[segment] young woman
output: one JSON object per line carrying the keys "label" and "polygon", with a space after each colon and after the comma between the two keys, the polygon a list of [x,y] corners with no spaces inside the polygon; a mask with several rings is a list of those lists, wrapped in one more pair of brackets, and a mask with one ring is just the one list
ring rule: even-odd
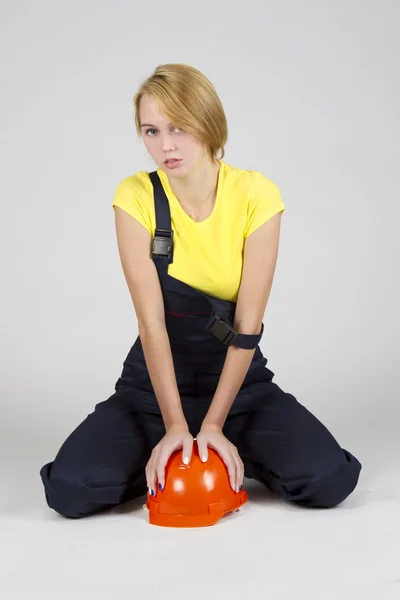
{"label": "young woman", "polygon": [[78,518],[95,513],[149,492],[153,496],[165,485],[165,466],[173,451],[182,449],[182,461],[190,462],[194,436],[202,459],[206,462],[208,446],[218,452],[226,465],[233,490],[240,491],[244,476],[255,478],[285,500],[307,507],[332,507],[343,501],[356,487],[362,465],[349,451],[342,449],[325,426],[291,395],[278,387],[258,345],[263,333],[263,318],[271,288],[277,259],[281,216],[285,209],[277,186],[260,172],[233,167],[222,160],[227,139],[227,125],[223,108],[211,82],[195,68],[180,64],[161,65],[141,86],[134,99],[136,128],[158,169],[150,173],[141,171],[127,177],[117,186],[113,203],[118,246],[122,266],[137,316],[139,334],[125,360],[113,395],[99,404],[63,443],[54,461],[43,466],[40,472],[48,505],[63,516]]}

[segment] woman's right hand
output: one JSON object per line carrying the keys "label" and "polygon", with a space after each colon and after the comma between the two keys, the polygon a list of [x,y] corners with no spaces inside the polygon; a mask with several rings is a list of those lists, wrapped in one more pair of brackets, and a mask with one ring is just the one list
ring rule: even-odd
{"label": "woman's right hand", "polygon": [[177,450],[182,449],[182,460],[185,464],[189,464],[192,453],[193,443],[193,437],[190,433],[187,425],[172,425],[166,432],[164,436],[154,448],[145,469],[147,485],[151,495],[155,495],[157,490],[156,485],[157,481],[160,490],[164,488],[165,482],[165,467],[172,453]]}

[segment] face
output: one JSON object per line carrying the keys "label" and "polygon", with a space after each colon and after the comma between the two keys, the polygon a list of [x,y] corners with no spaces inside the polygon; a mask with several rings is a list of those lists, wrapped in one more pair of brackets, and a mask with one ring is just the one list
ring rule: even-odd
{"label": "face", "polygon": [[[158,111],[155,99],[147,94],[143,94],[140,104],[140,121],[144,144],[147,150],[158,167],[170,176],[180,178],[186,176],[210,160],[206,147],[192,135],[182,129],[177,128],[164,114]],[[170,157],[180,159],[180,161],[175,167],[164,164],[165,159]]]}

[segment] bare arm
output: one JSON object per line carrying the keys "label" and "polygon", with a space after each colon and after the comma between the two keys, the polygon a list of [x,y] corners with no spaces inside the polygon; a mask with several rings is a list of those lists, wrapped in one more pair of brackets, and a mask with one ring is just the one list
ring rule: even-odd
{"label": "bare arm", "polygon": [[[245,241],[243,273],[238,296],[233,329],[239,333],[256,334],[260,332],[263,318],[272,286],[277,260],[279,244],[281,220],[281,212],[275,215],[250,235]],[[228,350],[224,365],[216,391],[211,405],[203,423],[209,425],[214,425],[221,430],[229,411],[248,371],[255,349],[248,350],[236,347],[231,345]]]}
{"label": "bare arm", "polygon": [[150,378],[162,415],[166,431],[175,425],[187,426],[182,407],[176,379],[169,338],[166,328],[163,298],[157,270],[151,256],[152,239],[150,234],[140,223],[119,207],[115,205],[115,222],[119,254],[124,274],[134,306],[138,322],[138,329]]}

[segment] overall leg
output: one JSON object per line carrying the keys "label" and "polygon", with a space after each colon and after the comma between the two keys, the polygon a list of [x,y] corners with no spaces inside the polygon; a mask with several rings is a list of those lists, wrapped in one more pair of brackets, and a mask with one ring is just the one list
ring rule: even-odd
{"label": "overall leg", "polygon": [[289,393],[285,393],[270,379],[245,386],[240,390],[225,424],[224,433],[237,447],[245,465],[246,475],[262,482],[270,489],[286,500],[308,507],[332,507],[343,501],[356,487],[361,469],[361,463],[349,452],[341,448],[327,428]]}
{"label": "overall leg", "polygon": [[43,466],[40,472],[48,505],[63,516],[77,518],[93,514],[144,494],[147,490],[144,469],[153,448],[165,433],[163,421],[155,398],[149,394],[133,388],[121,388],[107,400],[96,405],[94,411],[70,434],[61,447],[54,461]]}
{"label": "overall leg", "polygon": [[[165,426],[144,359],[139,337],[125,359],[122,373],[115,386],[115,393],[106,400],[97,404],[94,411],[70,434],[61,447],[54,461],[45,464],[40,471],[48,505],[64,516],[77,518],[93,514],[145,494],[147,490],[145,468],[153,449],[165,434]],[[195,381],[189,368],[181,368],[177,361],[175,367],[177,384],[189,430],[193,436],[197,434],[192,398],[195,390]]]}

